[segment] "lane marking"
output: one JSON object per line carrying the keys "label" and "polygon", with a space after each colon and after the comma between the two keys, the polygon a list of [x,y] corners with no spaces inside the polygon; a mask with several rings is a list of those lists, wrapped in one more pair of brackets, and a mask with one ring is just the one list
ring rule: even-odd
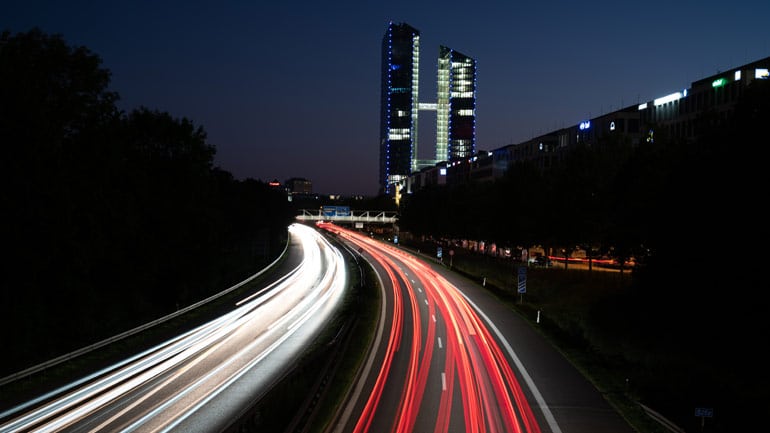
{"label": "lane marking", "polygon": [[487,323],[495,333],[497,337],[503,344],[506,350],[518,369],[522,377],[535,398],[540,409],[541,409],[546,420],[553,433],[563,433],[556,421],[554,416],[533,380],[509,343],[502,333],[485,313],[464,293],[458,289],[461,294],[472,306],[476,311]]}

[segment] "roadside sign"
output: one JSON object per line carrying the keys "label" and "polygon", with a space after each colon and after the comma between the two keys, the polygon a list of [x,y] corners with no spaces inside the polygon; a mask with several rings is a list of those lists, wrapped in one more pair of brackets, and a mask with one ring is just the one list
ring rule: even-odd
{"label": "roadside sign", "polygon": [[713,416],[713,408],[704,408],[700,407],[702,408],[695,408],[695,415],[696,417],[700,417],[701,421],[701,431],[703,431],[705,427],[705,422],[706,418],[712,418]]}
{"label": "roadside sign", "polygon": [[519,266],[518,269],[518,293],[526,293],[526,266]]}
{"label": "roadside sign", "polygon": [[713,408],[695,408],[695,416],[698,417],[713,417]]}
{"label": "roadside sign", "polygon": [[442,258],[442,247],[437,247],[437,258]]}

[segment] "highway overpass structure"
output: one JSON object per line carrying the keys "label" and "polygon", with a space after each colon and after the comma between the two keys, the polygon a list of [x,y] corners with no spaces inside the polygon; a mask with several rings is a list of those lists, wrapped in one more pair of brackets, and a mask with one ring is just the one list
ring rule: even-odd
{"label": "highway overpass structure", "polygon": [[398,222],[397,212],[393,211],[376,211],[366,210],[358,211],[354,210],[340,211],[338,206],[334,212],[323,208],[311,210],[306,209],[302,209],[296,219],[303,222],[314,221],[323,221],[339,223],[371,223],[394,224]]}

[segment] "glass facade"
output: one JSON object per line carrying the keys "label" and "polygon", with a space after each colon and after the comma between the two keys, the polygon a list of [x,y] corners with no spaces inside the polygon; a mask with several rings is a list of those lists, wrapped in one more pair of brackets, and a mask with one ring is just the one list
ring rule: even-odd
{"label": "glass facade", "polygon": [[392,195],[394,186],[406,179],[411,172],[416,160],[418,115],[419,31],[405,23],[396,24],[391,22],[383,38],[382,50],[380,149],[380,173],[379,177],[381,192]]}
{"label": "glass facade", "polygon": [[439,51],[437,93],[437,132],[436,161],[452,161],[469,157],[475,153],[475,119],[476,73],[476,60],[442,45]]}
{"label": "glass facade", "polygon": [[[403,183],[409,175],[439,162],[463,159],[475,155],[476,60],[444,46],[439,46],[437,85],[437,99],[435,103],[419,103],[419,76],[420,32],[408,24],[390,22],[382,41],[381,107],[380,140],[380,164],[379,181],[381,193],[392,195],[396,193],[395,186]],[[418,159],[418,122],[420,110],[435,110],[437,118],[435,160]]]}

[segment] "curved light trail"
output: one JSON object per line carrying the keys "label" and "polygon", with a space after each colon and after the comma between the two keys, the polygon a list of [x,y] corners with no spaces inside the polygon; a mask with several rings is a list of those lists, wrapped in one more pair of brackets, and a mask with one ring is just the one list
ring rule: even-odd
{"label": "curved light trail", "polygon": [[[387,274],[392,292],[393,305],[387,318],[390,327],[382,360],[370,393],[361,407],[352,432],[385,431],[400,433],[416,431],[431,431],[438,433],[453,431],[478,432],[540,432],[541,428],[515,373],[493,335],[470,303],[457,288],[423,262],[405,252],[356,232],[330,224],[318,224],[322,228],[331,231],[367,253]],[[397,401],[383,401],[384,390],[389,387],[392,395],[399,395]],[[395,368],[397,356],[401,358],[401,368]]]}
{"label": "curved light trail", "polygon": [[[249,385],[249,398],[258,395],[288,368],[290,362],[319,331],[340,303],[347,282],[346,269],[341,253],[311,227],[295,224],[289,228],[292,237],[297,239],[304,255],[301,263],[280,280],[237,303],[229,313],[132,357],[22,405],[0,413],[0,432],[34,431],[38,432],[75,431],[206,431],[213,425],[224,426],[241,410],[243,402],[223,392],[240,381]],[[211,414],[197,416],[201,409],[212,402],[228,409],[217,413],[221,419],[211,420]]]}

